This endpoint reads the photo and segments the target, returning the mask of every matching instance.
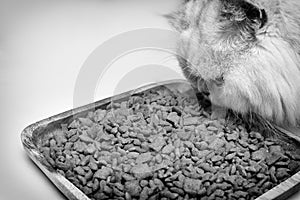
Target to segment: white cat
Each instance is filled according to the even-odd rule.
[[[295,0],[185,0],[176,12],[169,15],[170,23],[182,34],[178,46],[178,59],[186,78],[201,90],[208,90],[210,99],[213,104],[226,109],[231,109],[242,114],[255,113],[267,120],[280,126],[289,127],[295,127],[300,121],[300,0]]]

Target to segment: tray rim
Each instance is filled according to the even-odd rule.
[[[119,94],[102,99],[96,101],[76,108],[70,109],[61,113],[43,119],[31,124],[24,128],[21,134],[21,140],[24,148],[27,154],[31,159],[40,169],[51,181],[68,199],[73,200],[92,200],[83,193],[83,192],[62,175],[55,171],[51,171],[48,167],[44,165],[41,161],[43,159],[43,155],[39,153],[37,148],[33,142],[33,133],[36,129],[40,128],[45,127],[50,123],[69,117],[79,113],[84,112],[116,100],[124,98],[134,94],[142,92],[156,87],[169,85],[174,84],[186,84],[191,85],[188,81],[184,79],[173,79],[171,80],[163,81],[155,83],[151,83]],[[283,182],[279,184],[260,196],[254,200],[284,200],[293,194],[300,190],[300,171],[295,174]],[[294,135],[287,130],[283,128],[278,127],[283,131],[289,135]]]

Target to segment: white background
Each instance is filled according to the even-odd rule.
[[[49,200],[65,198],[30,160],[25,153],[21,144],[20,133],[26,126],[40,120],[73,108],[73,95],[76,79],[81,68],[92,52],[104,42],[116,35],[139,28],[158,28],[169,29],[169,25],[161,15],[173,11],[179,0],[103,0],[93,1],[25,0],[1,0],[0,5],[0,90],[1,94],[0,113],[1,136],[0,143],[0,199]],[[164,76],[157,74],[157,78],[151,76],[143,82],[149,82],[182,77],[176,62],[167,53],[150,50],[144,50],[125,56],[116,61],[97,82],[94,98],[89,101],[99,100],[104,97],[139,86],[144,83],[139,81],[119,86],[118,81],[137,67],[147,64],[156,64],[168,67],[176,72]],[[300,199],[300,193],[290,199]]]

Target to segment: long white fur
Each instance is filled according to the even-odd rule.
[[[286,43],[275,38],[265,38],[261,44],[253,49],[249,56],[247,56],[241,60],[241,64],[243,67],[236,66],[231,68],[230,72],[225,75],[225,84],[223,85],[221,90],[211,91],[211,99],[214,103],[219,104],[225,107],[231,108],[239,112],[244,113],[251,111],[258,113],[264,117],[281,125],[285,124],[296,125],[297,121],[299,121],[300,113],[300,71],[298,67],[300,62],[299,55],[290,49]]]

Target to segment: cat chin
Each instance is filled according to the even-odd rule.
[[[238,64],[231,67],[230,71],[224,75],[224,84],[220,87],[213,84],[208,85],[210,93],[210,98],[213,104],[229,108],[243,114],[250,112],[254,112],[259,114],[263,117],[281,126],[294,126],[300,122],[300,57],[291,46],[280,38],[264,36],[260,43],[249,51],[249,53],[239,58]]]

